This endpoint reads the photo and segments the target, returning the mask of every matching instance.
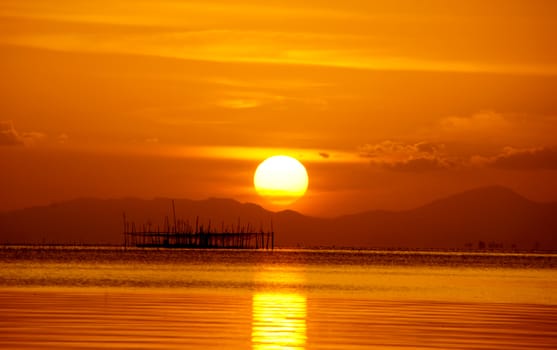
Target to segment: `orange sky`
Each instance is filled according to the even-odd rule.
[[[507,186],[535,200],[557,200],[557,45],[557,1],[403,1],[239,1],[139,1],[123,0],[73,1],[5,0],[0,3],[0,211],[79,197],[227,197],[256,202],[272,209],[255,194],[251,179],[258,162],[277,153],[295,156],[306,165],[310,178],[309,193],[290,208],[309,214],[326,216],[379,208],[398,209],[414,207],[435,198],[478,186],[497,184]]]

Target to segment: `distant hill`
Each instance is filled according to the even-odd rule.
[[[487,187],[469,191],[438,200],[413,210],[395,212],[385,211],[373,211],[327,219],[311,217],[292,211],[271,212],[255,204],[242,203],[229,199],[211,199],[198,201],[181,199],[175,201],[177,216],[193,224],[198,216],[201,223],[215,227],[223,225],[235,226],[239,221],[269,230],[272,221],[275,230],[277,246],[328,247],[438,248],[495,247],[526,249],[557,249],[557,203],[539,203],[531,201],[506,188],[500,187]],[[171,217],[172,208],[170,199],[159,198],[151,200],[126,198],[105,200],[97,199],[81,199],[44,206],[0,213],[0,243],[59,243],[120,244],[122,240],[123,214],[125,210],[128,219],[142,224],[163,225],[165,216]]]

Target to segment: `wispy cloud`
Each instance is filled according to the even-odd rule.
[[[511,17],[501,19],[508,29],[517,41],[502,44],[497,33],[491,34],[494,24],[480,17],[452,16],[446,13],[441,16],[432,8],[429,12],[415,8],[408,13],[398,15],[377,5],[358,6],[358,12],[347,6],[338,6],[334,9],[321,6],[307,6],[286,2],[280,5],[228,4],[218,1],[184,3],[171,1],[154,3],[121,0],[84,5],[66,1],[54,2],[50,4],[37,3],[33,6],[23,6],[12,0],[0,6],[0,15],[26,19],[27,23],[13,24],[0,35],[0,42],[61,50],[137,54],[221,62],[242,62],[303,65],[379,70],[396,70],[474,72],[557,75],[557,65],[550,52],[540,57],[527,49],[518,52],[517,47],[532,45],[531,36],[540,41],[534,49],[544,45],[549,46],[554,35],[542,31],[535,17],[525,26],[517,28]],[[478,28],[484,28],[483,37],[479,39],[475,34]],[[40,26],[32,25],[29,21],[44,21]],[[284,27],[285,19],[290,24]]]
[[[475,168],[494,168],[506,170],[557,170],[557,148],[549,146],[524,148],[505,146],[502,151],[494,155],[486,155],[451,151],[443,144],[428,142],[409,143],[388,141],[375,144],[367,144],[359,148],[359,156],[366,159],[373,165],[386,170],[409,172],[419,172],[450,169]]]
[[[219,159],[251,160],[253,161],[262,160],[268,157],[281,154],[296,158],[303,162],[316,163],[326,162],[337,163],[362,163],[362,159],[350,152],[337,150],[329,150],[325,151],[316,149],[304,148],[283,148],[261,147],[216,146],[206,146],[204,147],[186,147],[179,149],[174,149],[172,153],[188,157],[195,157]]]
[[[0,146],[27,146],[35,144],[38,141],[46,137],[47,136],[43,133],[33,131],[29,132],[18,132],[15,128],[12,121],[0,121]]]
[[[157,137],[153,137],[124,144],[120,143],[107,143],[99,145],[74,142],[70,148],[57,144],[44,145],[49,149],[67,152],[90,154],[107,154],[111,155],[159,157],[164,158],[180,158],[196,160],[210,160],[259,162],[271,156],[284,155],[293,157],[305,164],[317,163],[340,164],[365,164],[366,160],[351,152],[335,149],[327,149],[275,147],[257,147],[226,145],[221,146],[209,145],[186,146],[167,144]]]
[[[59,135],[58,134],[57,141],[60,144],[65,144],[69,142],[70,138],[67,133],[63,133]]]
[[[402,171],[417,172],[447,169],[456,165],[456,161],[450,157],[445,150],[445,145],[425,142],[412,143],[408,143],[389,141],[384,141],[377,144],[367,144],[359,148],[359,156],[369,160],[371,164],[387,169],[397,171]]]
[[[519,149],[511,147],[506,147],[501,153],[495,156],[489,157],[476,156],[472,158],[473,163],[485,166],[509,170],[538,170],[542,169],[551,170],[557,170],[557,150],[553,148],[542,147],[538,148]]]
[[[423,58],[414,56],[410,53],[393,54],[376,52],[369,40],[354,40],[350,37],[319,35],[303,33],[242,31],[214,31],[158,33],[145,34],[105,35],[93,33],[25,34],[1,38],[1,43],[67,51],[145,55],[215,62],[228,62],[300,65],[385,71],[416,71],[482,73],[503,73],[534,75],[557,75],[557,64],[548,63],[540,64],[493,63],[480,61],[446,60],[439,58]],[[346,47],[346,42],[353,42],[352,47]]]
[[[509,145],[522,148],[543,145],[551,145],[554,141],[553,134],[557,132],[557,124],[552,116],[517,113],[504,113],[490,110],[486,110],[468,115],[458,115],[445,117],[424,127],[416,133],[419,138],[442,143],[452,143],[465,144],[474,149],[487,145],[498,147],[503,147]]]
[[[495,130],[507,132],[512,123],[502,114],[491,111],[484,111],[468,116],[451,116],[444,118],[440,121],[440,130],[452,134],[459,134],[466,135],[482,133],[491,133]]]

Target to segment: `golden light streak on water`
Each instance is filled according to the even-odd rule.
[[[253,302],[252,313],[253,317],[252,326],[252,344],[254,350],[286,349],[293,350],[305,349],[307,325],[306,326],[307,308],[307,301],[305,296],[299,294],[269,293],[253,294]]]
[[[231,349],[382,349],[402,350],[407,349],[513,349],[517,350],[557,349],[557,280],[556,255],[524,254],[466,254],[451,252],[385,252],[278,250],[267,253],[247,251],[125,250],[110,248],[49,249],[20,247],[0,249],[0,349],[84,350],[89,349]]]
[[[307,334],[307,299],[300,287],[305,285],[306,281],[305,275],[302,269],[295,269],[291,267],[277,266],[275,267],[266,267],[254,275],[256,283],[267,286],[264,291],[254,293],[252,297],[252,349],[257,350],[283,349],[292,350],[298,350],[305,349]]]

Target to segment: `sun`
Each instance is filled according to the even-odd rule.
[[[308,174],[304,166],[296,159],[292,157],[282,155],[279,155],[268,158],[260,163],[255,172],[254,177],[254,186],[258,194],[270,201],[272,203],[278,205],[286,205],[291,204],[306,193],[308,186]]]

